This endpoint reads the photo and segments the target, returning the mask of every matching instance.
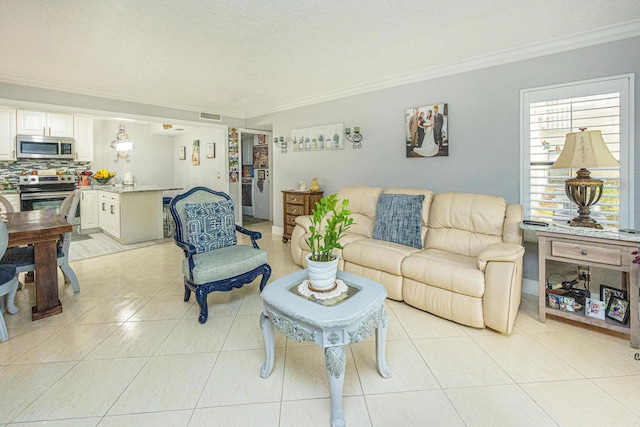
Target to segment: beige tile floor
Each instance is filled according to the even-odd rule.
[[[261,306],[257,282],[236,291],[209,296],[209,321],[202,326],[197,322],[198,308],[194,301],[182,302],[181,253],[171,242],[71,263],[81,282],[81,292],[75,295],[68,286],[59,288],[64,313],[32,323],[29,315],[34,295],[32,284],[20,291],[16,301],[22,312],[14,316],[5,315],[10,340],[0,345],[0,425],[85,427],[90,426],[324,426],[329,426],[329,395],[322,350],[315,345],[295,343],[277,333],[274,371],[267,380],[258,375],[264,356],[259,321]],[[461,326],[393,301],[388,301],[389,328],[386,352],[392,375],[385,380],[375,370],[375,343],[372,339],[348,347],[343,402],[347,426],[571,426],[640,425],[640,363],[626,338],[554,319],[539,324],[536,315],[536,297],[524,296],[512,336]],[[270,222],[251,226],[264,234],[260,245],[268,250],[274,280],[298,269],[290,260],[289,246],[270,233]]]

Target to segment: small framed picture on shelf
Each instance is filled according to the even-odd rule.
[[[606,317],[623,324],[627,323],[629,319],[629,301],[615,296],[611,296],[606,310]]]
[[[605,315],[606,307],[603,301],[596,299],[586,298],[586,302],[585,311],[586,316],[595,318],[603,320],[605,319]]]
[[[600,286],[600,300],[603,301],[605,307],[608,307],[609,301],[611,296],[615,296],[621,299],[627,300],[627,292],[623,290],[602,284]]]

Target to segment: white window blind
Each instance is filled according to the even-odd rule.
[[[607,228],[616,229],[622,225],[627,226],[632,215],[628,210],[630,192],[628,178],[629,172],[628,145],[630,128],[628,99],[629,93],[628,76],[603,81],[580,83],[522,92],[523,157],[522,192],[526,218],[566,222],[577,215],[577,206],[568,199],[565,192],[565,180],[575,176],[576,169],[550,169],[551,165],[556,161],[564,145],[566,134],[584,128],[601,131],[603,138],[614,157],[621,162],[621,168],[606,168],[590,169],[592,177],[604,180],[603,195],[598,203],[591,207],[591,217]]]

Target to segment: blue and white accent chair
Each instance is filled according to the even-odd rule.
[[[35,264],[34,245],[29,246],[9,248],[0,261],[0,263],[15,264],[18,274],[25,272],[35,271]],[[69,255],[72,232],[66,232],[58,242],[57,251],[57,265],[62,270],[65,279],[65,283],[70,283],[75,293],[80,291],[79,283],[76,275],[69,265]],[[73,222],[80,198],[80,190],[76,190],[65,198],[60,206],[58,213],[70,224]]]
[[[199,323],[205,323],[208,316],[207,297],[209,293],[216,291],[230,291],[252,282],[261,274],[260,292],[264,288],[271,274],[271,268],[267,262],[267,253],[258,247],[256,240],[262,238],[261,233],[248,230],[235,224],[234,202],[227,194],[202,187],[195,187],[173,198],[170,203],[170,210],[176,225],[175,243],[184,251],[185,257],[182,264],[185,290],[184,301],[188,301],[193,291],[200,308]],[[236,231],[247,235],[251,238],[252,246],[237,244]]]
[[[3,315],[6,304],[6,311],[11,314],[17,314],[19,310],[14,304],[15,295],[18,288],[18,282],[15,265],[4,264],[0,264],[0,342],[4,342],[8,340],[8,334]],[[8,233],[7,228],[4,222],[0,220],[0,257],[4,254],[7,248],[8,240]]]

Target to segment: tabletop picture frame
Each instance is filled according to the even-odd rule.
[[[605,320],[606,307],[603,301],[595,299],[586,298],[585,308],[585,312],[586,316],[596,318],[601,320]]]
[[[606,312],[606,317],[615,321],[622,324],[626,324],[629,319],[629,301],[625,299],[620,298],[616,296],[612,295],[609,301]]]
[[[600,300],[603,301],[605,307],[608,307],[609,301],[611,296],[615,296],[621,299],[628,300],[627,291],[626,291],[606,285],[602,284],[600,286]]]

